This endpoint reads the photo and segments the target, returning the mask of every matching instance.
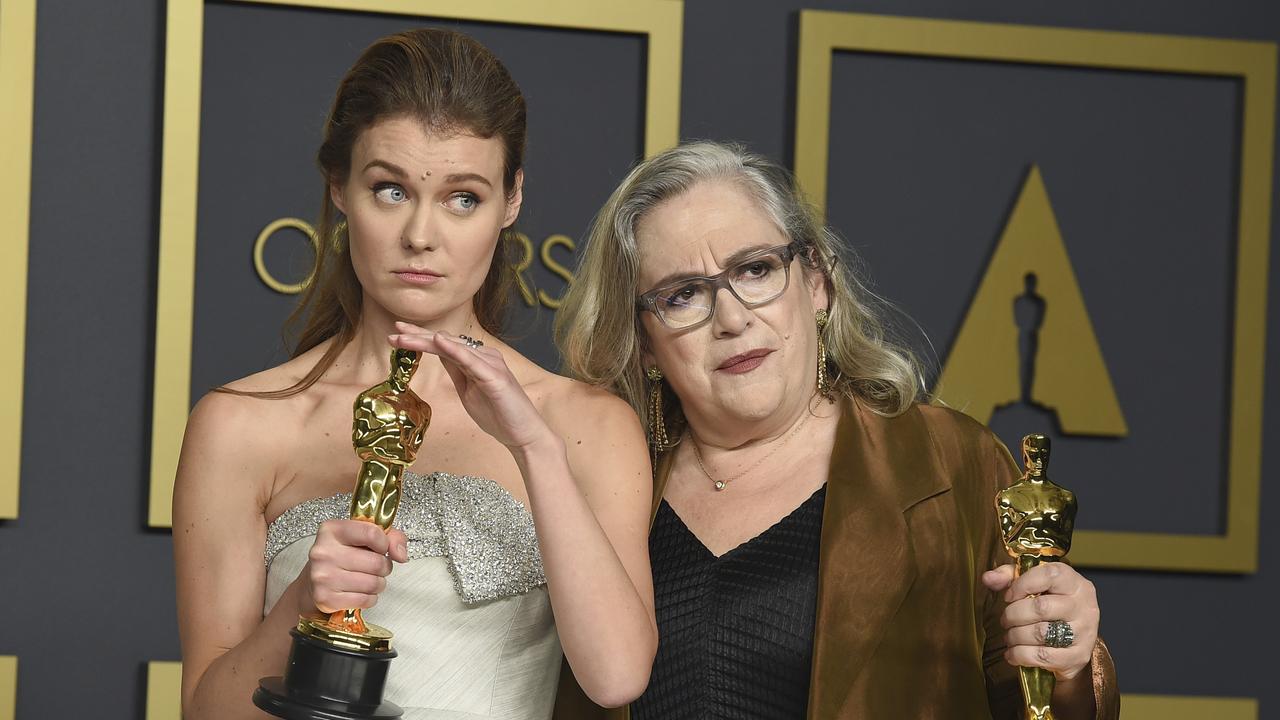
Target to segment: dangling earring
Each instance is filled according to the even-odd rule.
[[[648,413],[648,429],[649,441],[655,450],[666,450],[669,446],[668,438],[663,414],[662,385],[663,374],[659,368],[654,366],[647,369],[646,376],[651,384]]]
[[[817,330],[817,393],[830,401],[832,397],[827,370],[828,358],[823,334],[829,320],[829,312],[825,309],[818,309],[815,315]]]

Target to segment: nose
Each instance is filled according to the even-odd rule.
[[[713,310],[712,331],[715,338],[730,337],[740,334],[750,327],[754,319],[754,315],[752,311],[744,306],[727,288],[720,287],[714,297],[715,303]]]
[[[436,228],[433,216],[433,209],[431,203],[420,203],[415,206],[407,219],[401,235],[401,243],[404,248],[416,252],[432,251],[437,248]]]

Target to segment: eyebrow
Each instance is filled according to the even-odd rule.
[[[445,177],[444,182],[450,184],[472,181],[480,183],[492,189],[492,183],[484,176],[474,173],[454,173]],[[375,167],[381,167],[399,178],[406,178],[410,175],[405,169],[389,161],[378,159],[374,159],[365,166],[365,171]]]
[[[732,267],[748,257],[762,251],[771,249],[779,246],[767,243],[762,243],[743,248],[733,253],[724,260],[722,269],[727,269]],[[659,279],[646,293],[656,289],[687,280],[705,278],[709,276],[686,272],[672,272]]]
[[[379,159],[374,159],[367,164],[364,168],[364,172],[375,167],[380,167],[399,177],[408,177],[407,171],[391,162]]]
[[[444,181],[448,184],[459,183],[469,181],[473,181],[481,183],[488,187],[492,188],[492,184],[488,179],[481,175],[474,173],[455,173],[445,177]]]

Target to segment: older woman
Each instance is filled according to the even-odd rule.
[[[921,373],[909,353],[887,342],[871,300],[836,236],[818,224],[784,169],[738,148],[705,142],[679,146],[641,164],[625,179],[598,216],[557,331],[566,366],[580,378],[626,398],[646,422],[657,458],[654,513],[650,541],[660,642],[649,688],[630,708],[631,718],[1022,718],[1017,666],[1047,667],[1057,677],[1052,706],[1057,719],[1117,717],[1113,667],[1098,634],[1099,611],[1093,585],[1065,563],[1045,564],[1014,579],[993,507],[994,495],[1019,475],[1006,449],[984,427],[959,413],[921,403]],[[1069,622],[1075,640],[1069,647],[1045,647],[1045,633],[1051,621]]]

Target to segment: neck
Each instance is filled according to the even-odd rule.
[[[801,402],[790,402],[776,411],[759,419],[746,419],[738,417],[713,417],[701,415],[686,408],[686,419],[694,441],[706,452],[726,452],[743,450],[772,444],[784,438],[812,415],[829,416],[834,413],[834,407],[824,401],[814,404],[807,397]]]
[[[386,380],[390,370],[389,361],[391,348],[387,336],[399,333],[395,325],[397,321],[409,322],[430,330],[442,330],[454,335],[465,334],[488,340],[469,303],[439,317],[425,318],[403,318],[393,315],[366,297],[362,306],[361,319],[352,340],[335,363],[335,370],[341,365],[347,372],[353,384],[370,385]],[[442,384],[453,386],[441,364],[424,353],[412,381],[413,387],[433,389]]]

